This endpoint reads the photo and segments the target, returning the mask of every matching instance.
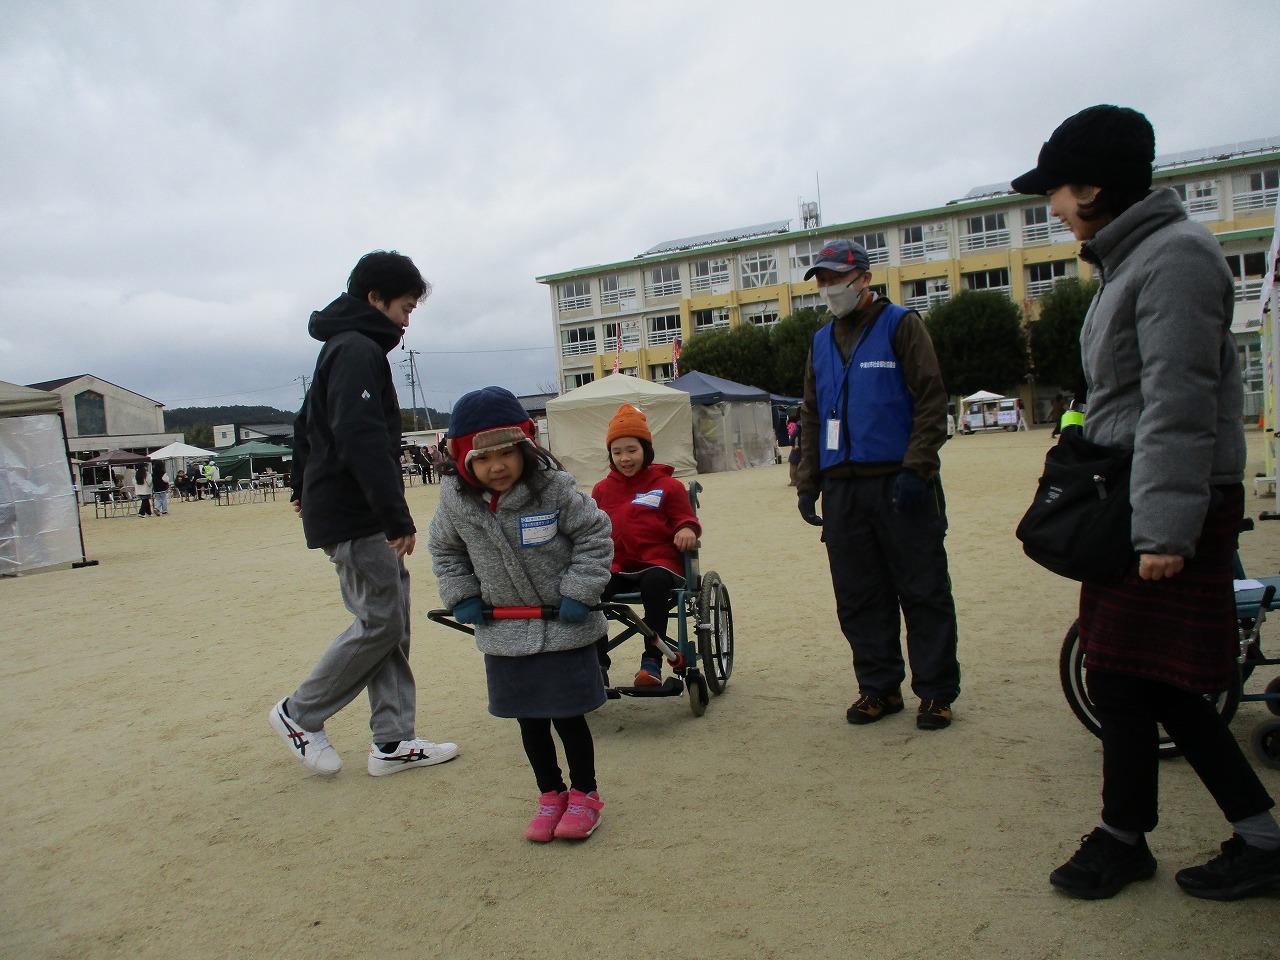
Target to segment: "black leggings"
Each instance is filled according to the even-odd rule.
[[[1229,729],[1210,702],[1201,695],[1151,680],[1091,669],[1086,674],[1087,687],[1100,721],[1103,750],[1103,821],[1120,830],[1147,833],[1156,827],[1158,798],[1158,723],[1162,723],[1227,819],[1232,822],[1269,810],[1274,804]]]
[[[593,740],[585,715],[564,718],[519,718],[522,740],[540,792],[563,792],[566,788],[558,763],[555,745],[551,732],[553,723],[562,742],[573,788],[589,794],[597,789]]]
[[[622,593],[640,593],[644,611],[642,620],[658,636],[668,639],[666,633],[671,605],[671,591],[684,580],[665,568],[654,566],[636,574],[613,574],[604,592],[604,600]],[[662,656],[660,651],[645,640],[645,655],[661,660]]]

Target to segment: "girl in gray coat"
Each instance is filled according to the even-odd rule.
[[[550,453],[534,444],[534,425],[514,395],[501,387],[486,387],[462,396],[452,412],[447,440],[452,462],[444,466],[439,507],[430,527],[429,546],[441,596],[457,621],[474,625],[476,645],[484,655],[491,714],[517,720],[539,790],[538,811],[524,834],[531,841],[548,842],[555,837],[586,839],[599,824],[602,806],[595,777],[594,746],[585,715],[607,699],[593,644],[607,630],[604,614],[592,611],[609,579],[613,548],[609,518],[583,493]],[[559,608],[556,619],[485,619],[484,609],[515,606]],[[570,782],[563,781],[551,732],[553,725],[563,744]]]

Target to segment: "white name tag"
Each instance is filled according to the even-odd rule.
[[[559,511],[543,514],[523,515],[519,517],[520,537],[521,546],[527,548],[541,545],[550,541],[557,535]]]
[[[830,419],[826,421],[826,432],[825,445],[827,450],[834,451],[839,449],[840,419]]]
[[[632,504],[656,509],[660,507],[664,494],[663,490],[659,488],[650,491],[637,493],[633,499]]]

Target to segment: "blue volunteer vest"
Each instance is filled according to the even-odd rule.
[[[869,330],[864,330],[847,365],[841,358],[830,322],[816,333],[813,342],[813,365],[815,373],[819,435],[820,467],[824,470],[844,462],[865,463],[900,463],[905,456],[914,421],[914,404],[898,363],[893,341],[902,316],[909,312],[906,308],[890,303],[885,306]],[[832,418],[840,421],[837,450],[828,449],[827,424]]]

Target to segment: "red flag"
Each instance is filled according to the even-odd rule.
[[[679,369],[679,359],[681,351],[681,339],[678,335],[673,343],[672,355],[673,359],[673,376],[678,378],[680,376]]]
[[[622,328],[621,323],[616,324],[617,334],[616,349],[613,370],[614,373],[618,373],[620,368],[620,356],[622,349]]]

